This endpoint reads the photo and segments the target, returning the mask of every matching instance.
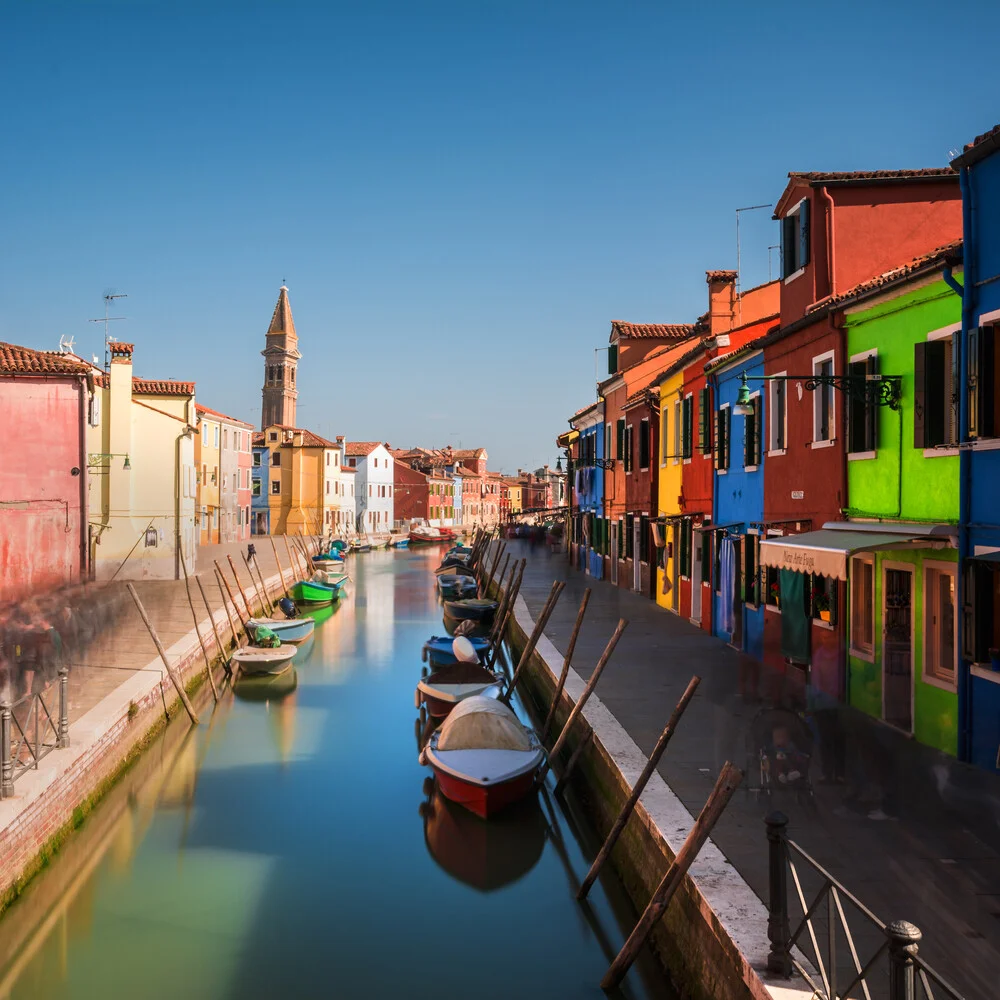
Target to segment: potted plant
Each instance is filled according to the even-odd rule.
[[[821,620],[827,623],[831,622],[830,600],[828,595],[825,590],[818,588],[814,588],[812,596],[814,608]]]
[[[992,647],[989,650],[991,669],[996,672],[1000,672],[1000,649]]]
[[[780,590],[778,581],[776,580],[771,582],[769,589],[770,599],[770,603],[776,606],[780,607]]]

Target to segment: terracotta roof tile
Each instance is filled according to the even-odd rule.
[[[977,136],[970,142],[965,145],[962,153],[951,161],[954,168],[965,167],[989,155],[1000,147],[1000,123],[991,129]]]
[[[694,324],[642,324],[623,321],[613,320],[611,334],[612,338],[616,335],[621,339],[665,339],[680,340],[685,339],[691,335],[694,329]]]
[[[253,427],[248,422],[232,417],[215,410],[202,405],[203,404],[196,404],[196,412],[200,414],[205,414],[245,427]]]
[[[170,380],[151,380],[133,377],[133,394],[158,395],[193,396],[195,391],[195,383]]]
[[[953,179],[957,181],[957,175],[952,167],[944,167],[889,170],[814,172],[788,172],[789,179],[821,184],[834,183],[838,184],[851,183],[863,184],[874,181],[882,182],[901,181],[919,179]]]
[[[844,292],[832,297],[827,297],[813,304],[806,312],[819,311],[829,306],[843,302],[900,282],[929,266],[943,263],[949,259],[956,260],[962,258],[963,248],[963,240],[959,239],[939,247],[928,253],[915,258],[874,278],[861,283]]]
[[[706,282],[717,281],[735,281],[738,276],[738,272],[734,270],[711,270],[706,272]]]
[[[72,356],[50,351],[40,351],[0,341],[0,374],[13,375],[51,374],[56,375],[77,375],[86,374],[91,371],[91,367]]]
[[[252,446],[256,447],[265,445],[265,437],[263,431],[255,431],[252,436]]]
[[[375,440],[375,442],[347,442],[345,446],[345,454],[354,457],[361,457],[369,455],[383,443]]]

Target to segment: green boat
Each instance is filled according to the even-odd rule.
[[[291,588],[291,597],[296,603],[309,607],[318,607],[332,604],[342,596],[347,579],[346,575],[329,584],[306,581],[299,581]]]

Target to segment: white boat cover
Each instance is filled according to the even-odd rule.
[[[452,644],[452,651],[458,661],[468,663],[478,663],[479,659],[473,644],[463,635],[459,635],[454,640]]]
[[[436,748],[441,751],[479,749],[495,749],[527,751],[533,748],[529,732],[523,727],[509,707],[494,699],[480,695],[461,701],[451,712],[439,730]]]

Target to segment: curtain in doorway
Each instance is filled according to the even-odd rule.
[[[782,569],[780,573],[781,631],[781,651],[783,656],[797,663],[809,664],[811,656],[811,621],[806,613],[805,596],[805,574]]]
[[[720,630],[732,636],[735,629],[735,614],[734,609],[736,574],[735,551],[732,539],[726,535],[722,542],[720,550],[720,602],[721,606],[720,625]]]

